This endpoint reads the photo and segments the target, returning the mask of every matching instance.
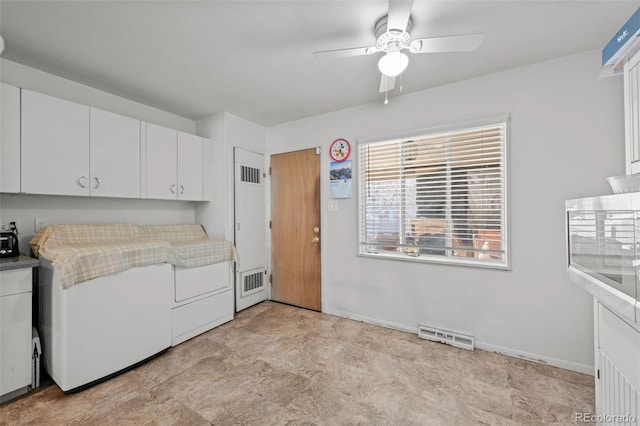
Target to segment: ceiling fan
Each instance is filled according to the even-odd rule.
[[[376,44],[372,46],[320,51],[314,52],[314,56],[318,59],[331,59],[343,57],[374,54],[380,52],[384,53],[377,64],[382,75],[379,91],[384,92],[394,89],[396,76],[400,75],[408,66],[409,58],[403,51],[408,50],[413,53],[469,52],[478,49],[484,37],[481,33],[416,39],[411,39],[412,24],[411,11],[414,0],[389,0],[389,7],[388,14],[377,21],[375,28]],[[387,98],[384,103],[388,103]]]

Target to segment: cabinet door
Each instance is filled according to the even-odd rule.
[[[140,198],[140,121],[135,119],[96,109],[91,108],[90,135],[90,183],[92,196]]]
[[[9,290],[0,290],[0,396],[19,389],[31,384],[31,352],[32,330],[31,318],[32,314],[31,268],[0,272],[0,281],[4,287],[11,287]],[[19,292],[25,289],[29,291]]]
[[[22,192],[38,194],[78,195],[89,195],[89,107],[64,100],[22,89],[22,135],[21,154],[22,162],[21,172]]]
[[[183,200],[201,201],[203,198],[203,162],[202,139],[203,138],[178,131],[178,199]]]
[[[20,89],[16,87],[1,83],[0,103],[1,112],[0,123],[0,192],[16,193],[20,192]]]
[[[598,302],[595,326],[597,327],[596,354],[596,407],[598,415],[633,416],[638,418],[640,405],[640,395],[636,389],[640,389],[640,332],[619,317],[603,305]]]
[[[162,199],[177,199],[177,131],[175,130],[152,124],[147,123],[147,128],[146,155],[147,159],[146,176],[147,198]]]
[[[626,63],[624,71],[624,92],[625,108],[625,130],[627,174],[640,173],[640,52],[638,52]]]

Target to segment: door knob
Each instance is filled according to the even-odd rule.
[[[312,239],[312,243],[319,243],[320,241],[319,237],[315,237]]]
[[[315,232],[313,233],[317,233],[315,234],[319,233],[320,230],[319,227],[314,227],[313,231]]]

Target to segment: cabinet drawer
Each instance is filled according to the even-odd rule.
[[[233,314],[233,292],[231,290],[215,295],[172,309],[173,323],[172,327],[174,339],[193,330],[214,322],[219,319]]]
[[[230,266],[230,261],[193,268],[175,267],[175,302],[179,302],[202,295],[209,293],[219,292],[231,287]]]
[[[25,268],[23,269],[19,269],[3,271],[0,272],[0,296],[5,296],[15,294],[30,292],[32,291],[32,272],[31,268]]]

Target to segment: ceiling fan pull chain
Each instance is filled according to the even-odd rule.
[[[388,95],[387,78],[389,77],[385,76],[384,75],[385,87],[385,99],[384,103],[386,106],[389,102],[388,99]]]
[[[399,91],[402,92],[403,88],[403,73],[401,73],[400,76],[400,82]]]

